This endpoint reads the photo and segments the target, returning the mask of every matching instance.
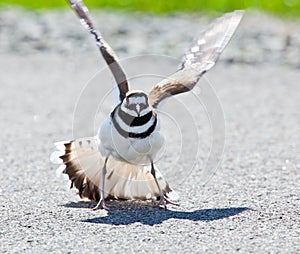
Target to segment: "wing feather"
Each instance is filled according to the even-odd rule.
[[[170,96],[189,91],[194,87],[203,74],[214,66],[219,56],[229,42],[243,15],[243,11],[238,10],[230,13],[228,13],[217,19],[205,30],[200,34],[199,39],[194,42],[184,56],[180,69],[172,75],[162,81],[151,90],[149,97],[150,102],[153,107],[157,107],[161,101]]]
[[[99,47],[100,51],[111,71],[118,86],[120,94],[119,95],[121,102],[125,98],[126,92],[129,90],[126,76],[115,54],[109,44],[105,41],[101,35],[96,29],[89,15],[88,9],[81,0],[67,0],[76,13],[85,27],[91,34],[94,38],[98,47]]]

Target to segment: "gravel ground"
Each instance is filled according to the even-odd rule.
[[[56,177],[55,168],[49,161],[54,141],[72,138],[72,122],[74,107],[84,84],[105,64],[99,61],[97,50],[71,11],[37,14],[9,10],[0,12],[0,103],[1,111],[0,118],[1,140],[0,153],[1,253],[54,253],[157,252],[257,253],[300,253],[300,204],[299,200],[300,188],[300,140],[299,135],[300,119],[299,54],[300,44],[299,21],[283,21],[257,13],[247,14],[236,35],[222,57],[220,63],[206,75],[214,87],[224,112],[226,123],[226,145],[222,165],[210,181],[203,186],[200,169],[189,172],[184,181],[178,181],[186,171],[176,171],[171,162],[177,157],[175,145],[167,147],[166,168],[163,172],[181,196],[181,205],[165,211],[148,202],[109,202],[111,211],[91,211],[93,203],[82,202],[71,192],[66,191],[66,180]],[[179,57],[193,36],[194,31],[208,22],[207,18],[183,16],[161,17],[94,12],[96,22],[121,57],[125,57],[148,53],[167,54]],[[202,123],[200,157],[205,159],[209,149],[210,137],[207,121]],[[146,62],[165,72],[169,71],[169,67],[151,58]],[[92,127],[85,123],[78,127],[83,135],[93,135]],[[193,141],[193,132],[183,128],[182,135]],[[189,95],[181,95],[182,101],[189,102]],[[205,119],[205,113],[200,112],[199,119]],[[178,110],[176,119],[182,118]],[[177,102],[170,100],[169,105]]]

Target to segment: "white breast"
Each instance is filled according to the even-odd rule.
[[[157,125],[153,133],[149,136],[145,138],[126,138],[120,135],[113,125],[109,116],[109,118],[105,121],[104,121],[99,129],[98,133],[99,141],[99,149],[103,156],[107,156],[110,154],[117,159],[122,160],[126,160],[127,162],[135,164],[140,163],[149,163],[149,157],[154,160],[155,156],[159,151],[162,147],[164,143],[164,137],[160,134],[159,129],[159,122]]]

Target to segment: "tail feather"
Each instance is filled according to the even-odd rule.
[[[101,180],[101,170],[104,164],[104,159],[98,149],[99,140],[95,137],[91,137],[63,142],[59,142],[55,144],[57,150],[51,156],[51,161],[65,167],[62,172],[68,175],[71,182],[71,188],[78,188],[78,193],[81,198],[87,198],[91,200],[100,200],[99,187]],[[112,198],[121,199],[139,199],[144,200],[159,197],[159,192],[154,179],[151,173],[151,169],[149,165],[135,165],[117,160],[111,156],[108,161],[107,166],[107,173],[105,179],[105,187],[104,191],[106,199]],[[157,168],[156,175],[160,186],[166,198],[170,200],[174,203],[178,203],[179,199],[177,194],[169,186]]]
[[[87,139],[82,139],[60,142],[55,143],[57,151],[53,152],[50,159],[53,163],[62,165],[60,167],[64,166],[62,173],[67,174],[71,182],[70,188],[75,187],[78,191],[79,196],[82,198],[86,198],[92,200],[99,200],[100,198],[98,187],[100,179],[100,172],[101,166],[103,159],[98,151],[97,142],[96,138],[89,138]]]

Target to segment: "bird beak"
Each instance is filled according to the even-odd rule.
[[[140,105],[138,103],[136,106],[136,111],[139,118],[140,115]]]

